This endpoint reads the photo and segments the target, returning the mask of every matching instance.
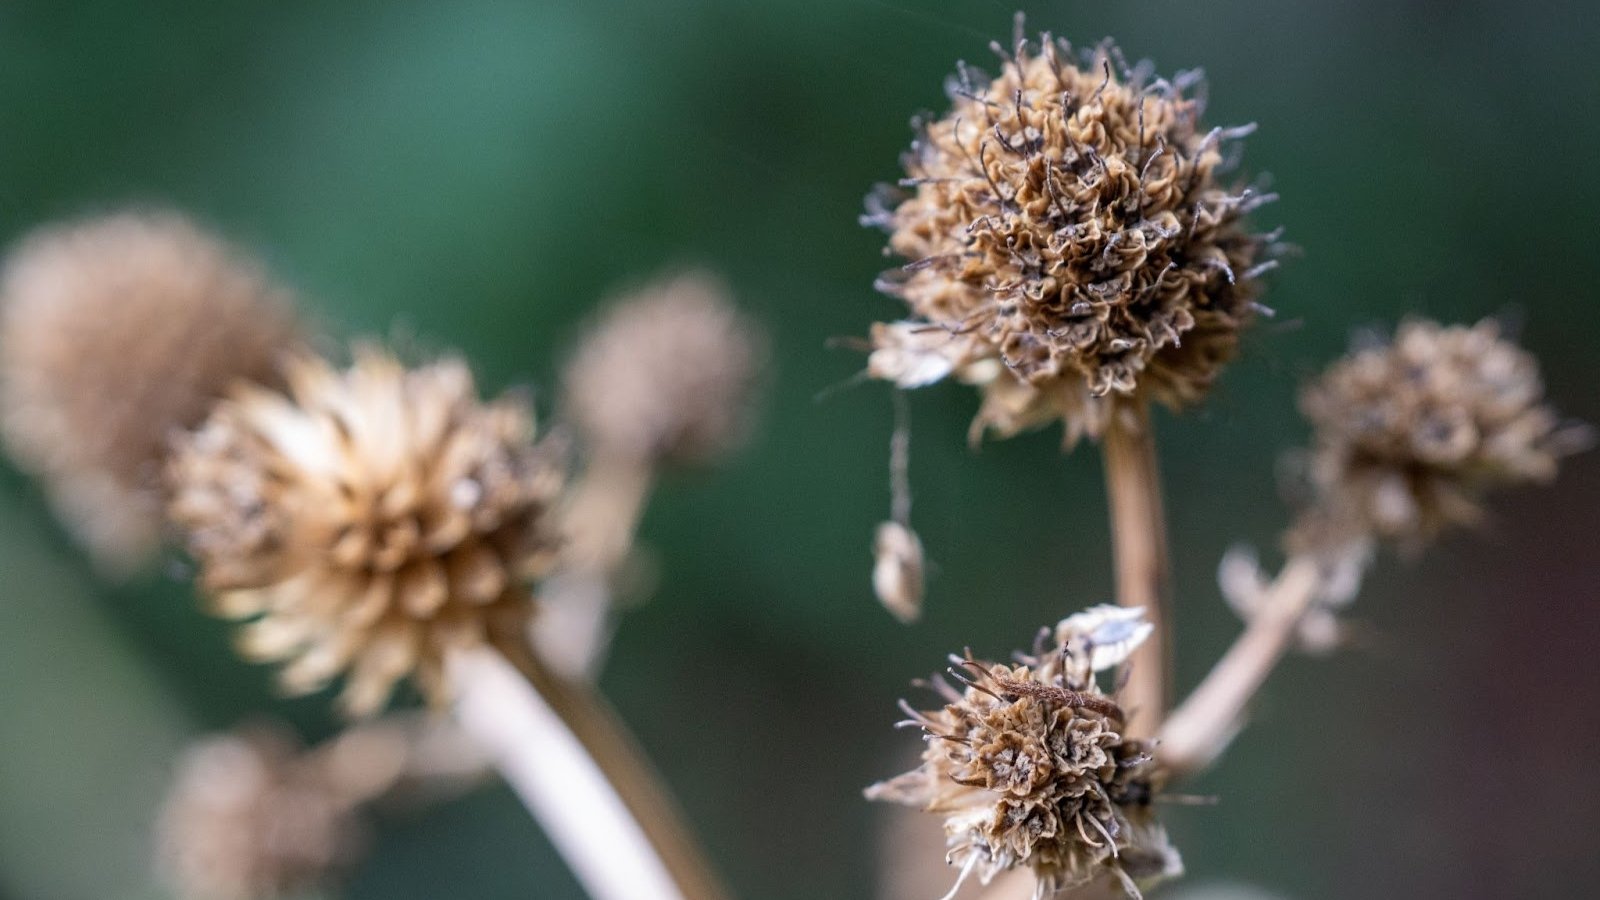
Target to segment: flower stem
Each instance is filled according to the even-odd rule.
[[[1243,710],[1295,639],[1296,627],[1310,606],[1323,578],[1317,563],[1308,557],[1293,557],[1264,593],[1260,605],[1244,631],[1197,688],[1173,714],[1162,729],[1156,755],[1166,772],[1175,778],[1200,772],[1221,753],[1238,729]]]
[[[1141,400],[1122,404],[1113,410],[1102,444],[1112,531],[1118,603],[1125,607],[1143,607],[1154,629],[1149,639],[1133,654],[1124,705],[1130,712],[1129,732],[1135,736],[1154,735],[1170,702],[1172,660],[1171,619],[1168,597],[1168,557],[1166,531],[1153,433],[1147,404]]]
[[[457,716],[468,731],[489,746],[504,777],[541,824],[594,900],[722,900],[727,896],[640,749],[603,700],[584,687],[557,677],[515,641],[503,641],[497,652],[485,649],[459,652],[452,660],[452,680],[458,689]]]

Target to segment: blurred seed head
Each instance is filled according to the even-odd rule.
[[[564,478],[556,453],[535,444],[531,412],[514,397],[482,404],[465,363],[449,359],[409,370],[383,349],[360,347],[350,368],[341,372],[319,358],[299,357],[285,367],[288,395],[257,388],[240,388],[219,404],[202,427],[183,442],[171,468],[171,517],[182,528],[219,614],[252,621],[240,630],[239,650],[254,660],[287,661],[280,682],[288,693],[313,692],[348,671],[340,704],[351,715],[368,715],[383,706],[397,682],[410,674],[432,698],[444,697],[443,660],[450,649],[521,633],[531,609],[526,581],[544,571],[556,545],[550,513]]]
[[[1249,232],[1243,216],[1272,196],[1224,185],[1225,155],[1251,128],[1204,130],[1196,73],[1153,79],[1147,63],[1128,69],[1119,50],[1109,42],[1081,53],[1045,34],[1035,46],[1021,39],[1020,25],[1016,43],[993,81],[963,64],[948,85],[952,109],[943,117],[919,125],[900,188],[882,188],[869,199],[865,221],[889,232],[889,251],[911,262],[884,274],[878,287],[908,304],[909,321],[874,327],[870,374],[913,388],[953,374],[986,395],[973,429],[1007,435],[1060,418],[1066,422],[1068,440],[1100,433],[1110,397],[1144,395],[1178,408],[1200,400],[1236,349],[1239,330],[1253,318],[1260,274],[1271,268],[1269,237]]]
[[[1536,359],[1502,336],[1496,323],[1489,319],[1472,326],[1445,326],[1421,319],[1403,322],[1391,341],[1356,350],[1333,365],[1302,393],[1301,408],[1316,430],[1308,468],[1312,503],[1288,537],[1291,548],[1336,553],[1339,548],[1374,537],[1416,547],[1448,526],[1473,523],[1480,519],[1482,495],[1497,485],[1553,480],[1560,457],[1588,446],[1588,429],[1564,423],[1544,399]]]
[[[564,409],[596,455],[615,457],[644,464],[703,465],[715,462],[742,442],[749,430],[754,390],[765,356],[765,340],[755,325],[736,310],[725,284],[706,272],[690,272],[656,282],[616,302],[583,341],[564,373]]]
[[[960,869],[960,881],[975,873],[984,885],[1003,870],[1027,865],[1037,878],[1036,897],[1050,897],[1098,879],[1113,878],[1136,896],[1140,884],[1181,873],[1181,863],[1151,809],[1154,773],[1147,742],[1122,736],[1125,716],[1112,697],[1101,691],[1093,675],[1097,665],[1134,648],[1148,633],[1131,620],[1110,615],[1098,607],[1057,626],[1066,640],[1045,653],[1042,646],[1016,666],[951,657],[965,690],[959,692],[939,678],[933,684],[947,702],[942,709],[919,712],[902,703],[910,722],[924,730],[927,745],[919,768],[868,788],[867,797],[920,808],[943,817],[950,864]],[[1094,637],[1105,636],[1115,652],[1096,656]]]
[[[173,212],[124,212],[36,230],[11,251],[0,285],[0,431],[18,463],[43,478],[59,514],[100,563],[112,571],[125,571],[145,559],[158,542],[161,519],[160,474],[170,434],[200,422],[215,399],[235,380],[273,382],[277,360],[298,337],[288,295],[269,281],[260,265]]]
[[[293,738],[275,730],[255,729],[211,737],[192,745],[181,759],[158,822],[158,866],[182,900],[267,900],[327,886],[357,857],[364,836],[356,811],[363,796],[345,791],[320,754],[305,752]]]

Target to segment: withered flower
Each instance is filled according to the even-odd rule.
[[[1543,401],[1543,387],[1535,358],[1505,338],[1491,319],[1466,328],[1413,319],[1401,324],[1392,341],[1356,350],[1332,366],[1302,393],[1301,408],[1316,429],[1308,473],[1313,501],[1288,539],[1292,548],[1329,553],[1379,537],[1415,547],[1448,526],[1478,521],[1482,495],[1493,486],[1521,482],[1546,482],[1554,478],[1559,458],[1588,444],[1588,429],[1567,424]]]
[[[950,112],[919,127],[899,188],[882,188],[870,198],[865,221],[889,232],[889,250],[910,262],[883,275],[878,288],[906,302],[908,320],[873,326],[869,373],[908,389],[951,376],[981,388],[984,400],[973,426],[975,440],[986,430],[1005,436],[1060,418],[1069,442],[1102,431],[1112,397],[1150,397],[1177,408],[1200,400],[1235,349],[1239,331],[1255,314],[1260,275],[1269,268],[1269,237],[1248,231],[1243,215],[1273,197],[1222,183],[1230,148],[1253,127],[1203,129],[1198,72],[1154,79],[1147,63],[1128,69],[1119,50],[1109,42],[1080,53],[1046,33],[1035,46],[1021,39],[1020,27],[1014,48],[992,81],[964,64],[949,84]]]
[[[304,750],[293,738],[277,731],[258,728],[209,738],[192,746],[181,760],[158,823],[158,864],[175,892],[185,900],[266,900],[327,886],[353,861],[364,837],[356,806],[366,797],[349,791],[322,755]]]
[[[41,476],[61,517],[104,567],[123,572],[145,559],[158,541],[161,519],[160,475],[171,432],[197,424],[234,380],[273,381],[276,359],[297,339],[289,299],[255,263],[174,212],[126,212],[38,230],[16,247],[6,264],[0,297],[0,430],[19,464]]]
[[[293,693],[315,691],[348,669],[342,704],[350,715],[367,715],[383,705],[397,681],[412,674],[432,697],[443,696],[443,661],[450,649],[520,633],[531,610],[526,580],[542,571],[554,547],[548,513],[560,489],[563,471],[551,454],[534,445],[531,412],[513,397],[487,404],[478,401],[469,369],[456,359],[408,370],[387,352],[366,346],[346,372],[305,356],[287,366],[288,396],[258,388],[238,388],[181,447],[170,472],[174,493],[170,511],[202,568],[201,581],[222,616],[253,620],[240,631],[240,651],[253,659],[290,661],[280,674],[283,687]]]
[[[564,380],[565,410],[596,454],[642,464],[701,465],[711,463],[736,446],[748,430],[753,392],[765,350],[763,335],[734,306],[724,283],[706,272],[689,272],[648,286],[617,301],[589,335],[567,367]]]
[[[985,885],[1002,870],[1027,865],[1036,877],[1035,898],[1051,898],[1101,877],[1115,877],[1130,896],[1139,896],[1139,884],[1181,873],[1181,863],[1150,808],[1154,775],[1148,742],[1124,737],[1125,714],[1114,698],[1099,689],[1094,671],[1120,664],[1150,631],[1134,612],[1101,606],[1064,621],[1055,632],[1053,648],[1047,651],[1045,631],[1032,656],[1021,656],[1018,667],[953,656],[951,673],[966,685],[960,692],[938,678],[932,683],[947,702],[942,709],[918,712],[902,702],[910,723],[925,731],[927,745],[920,768],[867,789],[867,797],[919,807],[944,819],[949,863],[961,869],[956,889],[974,872]]]

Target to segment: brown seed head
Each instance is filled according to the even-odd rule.
[[[1036,47],[1020,40],[992,82],[964,65],[950,83],[951,111],[925,125],[905,160],[905,190],[879,189],[863,221],[886,228],[891,251],[911,262],[881,278],[880,289],[907,302],[910,321],[874,327],[871,374],[913,388],[949,374],[982,387],[985,399],[973,429],[1006,435],[1061,417],[1071,439],[1100,433],[1109,397],[1143,395],[1180,407],[1200,400],[1235,349],[1238,332],[1252,317],[1268,241],[1246,229],[1243,215],[1271,197],[1225,187],[1220,181],[1227,145],[1251,129],[1202,129],[1202,101],[1186,95],[1199,78],[1152,79],[1145,64],[1128,71],[1117,48],[1107,43],[1081,54],[1045,34]]]
[[[1136,895],[1137,882],[1176,873],[1181,868],[1150,808],[1153,773],[1148,743],[1122,736],[1123,712],[1093,681],[1091,650],[1075,640],[1038,657],[1023,657],[1027,665],[1011,666],[960,659],[953,672],[967,687],[960,693],[941,681],[934,683],[948,702],[942,709],[922,712],[905,707],[911,722],[926,732],[927,745],[920,768],[869,788],[866,796],[919,807],[945,818],[949,862],[986,883],[1002,870],[1025,864],[1037,875],[1039,897],[1049,897],[1103,876],[1113,876]],[[1071,673],[1089,673],[1088,681],[1076,681]]]
[[[653,284],[617,302],[584,341],[565,372],[565,410],[596,453],[649,464],[702,465],[714,462],[736,446],[747,434],[753,390],[764,354],[764,341],[754,325],[736,311],[725,284],[708,273],[692,272]]]
[[[240,651],[254,659],[290,661],[280,674],[283,687],[292,694],[315,691],[348,669],[342,704],[351,715],[368,715],[383,705],[398,679],[414,674],[430,696],[441,697],[443,658],[453,648],[520,632],[531,609],[525,581],[543,570],[554,548],[549,514],[563,477],[551,453],[534,445],[530,411],[511,398],[481,404],[465,364],[448,360],[409,370],[384,351],[361,347],[351,368],[340,372],[319,359],[300,357],[287,367],[288,397],[258,388],[237,390],[181,447],[170,472],[174,494],[170,514],[184,532],[220,614],[253,620],[240,633]]]
[[[9,256],[0,291],[0,429],[18,463],[43,477],[63,519],[104,566],[123,571],[145,558],[160,536],[160,474],[170,433],[200,422],[216,398],[235,380],[273,381],[276,360],[297,338],[288,296],[269,282],[260,267],[175,212],[126,212],[43,229],[26,238]]]
[[[318,755],[304,752],[294,740],[276,731],[254,730],[210,738],[192,746],[182,759],[158,823],[158,863],[175,892],[185,900],[266,900],[324,887],[352,862],[364,837],[355,810],[360,798],[343,791]]]
[[[1501,336],[1495,322],[1487,320],[1469,328],[1414,320],[1403,323],[1391,342],[1351,352],[1302,393],[1301,407],[1316,429],[1309,470],[1314,502],[1288,539],[1295,549],[1330,549],[1371,536],[1416,545],[1447,526],[1477,521],[1483,492],[1496,485],[1553,479],[1559,458],[1586,445],[1586,430],[1564,424],[1543,400],[1543,388],[1535,358]]]

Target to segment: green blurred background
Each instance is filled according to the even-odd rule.
[[[416,334],[424,346],[461,347],[491,387],[527,381],[547,391],[574,334],[610,287],[686,261],[719,268],[775,334],[775,376],[757,439],[729,468],[664,484],[642,526],[665,573],[659,596],[625,621],[603,686],[665,771],[741,897],[872,898],[883,817],[858,792],[915,753],[915,738],[892,730],[894,700],[953,648],[1001,654],[1066,612],[1110,596],[1104,501],[1093,448],[1061,456],[1054,432],[966,450],[971,392],[943,386],[913,396],[915,519],[935,565],[924,623],[903,629],[875,605],[868,587],[871,529],[887,512],[888,391],[876,384],[814,399],[861,368],[860,355],[824,346],[898,310],[871,290],[882,238],[855,225],[861,198],[875,181],[894,178],[913,112],[943,106],[940,84],[957,59],[989,64],[988,40],[1009,34],[1011,6],[994,0],[656,0],[652,2],[97,2],[0,5],[0,238],[49,220],[129,201],[175,203],[258,249],[338,334]],[[1205,410],[1159,423],[1174,538],[1182,683],[1192,685],[1238,629],[1214,588],[1214,563],[1236,541],[1272,548],[1285,516],[1275,485],[1276,459],[1305,437],[1292,405],[1296,386],[1343,347],[1351,330],[1419,312],[1452,321],[1508,316],[1544,362],[1552,398],[1568,413],[1597,422],[1600,147],[1599,19],[1589,4],[1385,0],[1025,4],[1031,23],[1085,43],[1109,34],[1162,69],[1206,68],[1214,122],[1259,121],[1245,167],[1271,173],[1283,200],[1257,216],[1305,249],[1273,278],[1268,300],[1280,316],[1258,327]],[[1484,533],[1456,536],[1413,563],[1386,557],[1358,604],[1364,645],[1330,661],[1292,660],[1272,683],[1231,756],[1196,788],[1221,800],[1167,815],[1196,881],[1243,880],[1291,897],[1569,897],[1600,885],[1598,467],[1593,454],[1569,463],[1558,486],[1503,497]],[[334,727],[326,699],[276,701],[268,673],[230,655],[226,627],[197,613],[177,563],[126,586],[97,583],[25,477],[0,469],[0,895],[9,900],[153,898],[146,824],[183,739],[266,711],[318,738]],[[345,891],[351,899],[581,897],[547,843],[506,790],[493,786],[431,811],[381,818],[376,846]]]

